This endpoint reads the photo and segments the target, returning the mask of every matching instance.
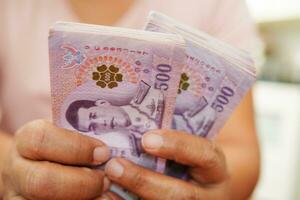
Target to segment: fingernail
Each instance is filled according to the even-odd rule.
[[[103,184],[103,192],[105,192],[109,189],[110,185],[110,180],[106,177],[104,177]]]
[[[148,149],[158,149],[162,147],[163,145],[163,140],[162,136],[157,134],[149,133],[150,134],[145,134],[142,139],[143,148],[144,147]]]
[[[120,178],[123,174],[124,170],[124,167],[115,159],[113,159],[107,163],[105,169],[105,173],[109,176],[116,178]]]
[[[96,147],[94,150],[93,155],[94,163],[97,164],[101,164],[109,159],[109,155],[110,153],[108,147],[104,146],[100,146],[102,147]]]

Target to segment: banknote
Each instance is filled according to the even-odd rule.
[[[255,72],[254,63],[249,53],[235,48],[197,30],[178,22],[163,14],[152,11],[149,15],[145,29],[149,31],[178,34],[183,37],[186,43],[186,55],[187,59],[180,76],[181,76],[173,119],[173,129],[182,130],[186,132],[211,139],[218,133],[249,89],[255,80]],[[187,178],[186,167],[177,163],[172,161],[168,161],[165,173],[172,176],[180,178]]]
[[[199,31],[178,22],[163,14],[154,11],[149,14],[147,24],[145,29],[150,31],[179,34],[186,40],[186,55],[187,59],[182,71],[181,76],[173,121],[173,128],[180,130],[184,130],[190,133],[204,137],[211,138],[215,136],[223,126],[228,118],[255,81],[255,72],[254,63],[249,53],[230,46]]]
[[[185,44],[183,39],[172,34],[158,33],[119,28],[63,22],[57,22],[51,29],[49,35],[49,49],[51,84],[52,106],[54,124],[61,127],[77,131],[85,135],[99,139],[107,144],[110,148],[112,157],[122,157],[132,161],[144,167],[161,172],[164,170],[165,161],[147,154],[143,150],[141,146],[141,137],[148,129],[170,128],[176,99],[179,77],[185,58]]]

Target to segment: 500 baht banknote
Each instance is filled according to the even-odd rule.
[[[217,135],[234,110],[251,87],[256,78],[254,63],[249,53],[230,46],[202,32],[187,26],[163,14],[154,11],[149,14],[147,23],[145,29],[149,31],[171,33],[182,36],[185,40],[186,44],[186,55],[187,59],[180,76],[181,76],[173,119],[173,128],[210,139]],[[169,160],[167,166],[165,173],[180,178],[187,178],[186,167]]]
[[[181,76],[173,121],[173,128],[184,131],[207,138],[211,138],[215,136],[223,126],[239,103],[255,81],[256,77],[254,63],[249,53],[230,46],[202,32],[187,26],[163,14],[153,11],[149,15],[145,29],[149,31],[178,34],[183,37],[186,43],[186,55],[187,59],[182,71]]]
[[[176,97],[178,91],[179,77],[185,58],[185,44],[183,39],[175,35],[101,26],[62,22],[57,22],[50,31],[49,40],[49,48],[53,121],[57,126],[77,131],[85,135],[99,139],[107,144],[111,148],[111,157],[122,157],[132,161],[144,167],[161,172],[164,170],[165,161],[149,155],[144,152],[141,146],[141,137],[149,129],[170,128]]]

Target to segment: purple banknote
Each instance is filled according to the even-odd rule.
[[[110,27],[62,22],[57,22],[50,31],[49,40],[51,84],[53,119],[57,126],[77,131],[85,135],[100,139],[110,147],[112,157],[123,157],[147,168],[162,172],[166,162],[146,154],[141,147],[141,137],[149,129],[170,128],[174,109],[176,96],[178,91],[179,77],[185,58],[185,49],[184,40],[172,34],[157,33]]]
[[[254,64],[250,56],[247,52],[234,48],[199,31],[186,26],[164,15],[157,12],[150,12],[145,29],[150,31],[176,34],[181,36],[185,39],[186,45],[186,55],[187,59],[180,76],[181,76],[173,119],[173,129],[182,130],[192,134],[208,138],[212,138],[218,133],[254,82],[255,80],[255,71]],[[168,161],[165,173],[171,176],[186,179],[188,178],[186,171],[187,167],[179,164],[173,161]]]
[[[182,36],[185,40],[187,48],[186,53],[187,60],[184,66],[181,75],[173,121],[173,128],[204,137],[211,138],[216,135],[223,126],[249,89],[255,80],[255,70],[253,61],[248,53],[232,47],[205,34],[199,31],[186,26],[164,15],[157,12],[151,12],[149,15],[146,30],[157,32],[172,33]]]

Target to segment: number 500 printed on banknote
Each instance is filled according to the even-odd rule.
[[[109,27],[61,22],[57,22],[50,31],[49,42],[51,86],[53,117],[54,122],[57,126],[77,131],[85,135],[100,139],[110,147],[112,157],[123,157],[145,167],[162,172],[165,165],[165,161],[146,154],[141,147],[141,137],[149,129],[170,128],[179,82],[180,75],[185,61],[185,48],[183,39],[175,35],[142,31]]]

